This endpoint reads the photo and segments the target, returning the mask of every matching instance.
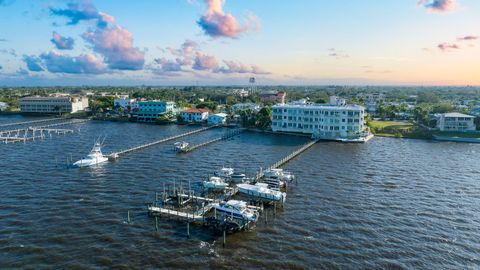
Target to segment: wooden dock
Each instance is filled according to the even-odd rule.
[[[156,145],[173,140],[194,134],[205,131],[212,128],[218,127],[218,125],[213,125],[215,126],[211,126],[198,129],[169,137],[165,138],[149,143],[137,146],[117,152],[112,153],[108,155],[109,160],[114,160],[125,154],[135,151],[150,147]]]
[[[204,146],[210,145],[210,144],[221,141],[226,140],[235,136],[245,131],[247,129],[240,128],[242,129],[237,129],[230,131],[226,134],[224,136],[207,141],[199,144],[189,147],[179,152],[184,153],[186,153],[191,152],[195,150]]]
[[[16,122],[12,123],[0,124],[0,128],[13,126],[22,125],[27,125],[41,123],[53,121],[60,120],[65,120],[65,118],[49,118],[47,119],[43,119],[30,121]]]
[[[278,168],[284,165],[305,151],[311,147],[319,141],[319,139],[317,139],[309,142],[290,154],[267,168],[267,170],[269,169],[273,169]],[[254,178],[255,182],[262,178],[264,177],[264,170],[261,168]]]
[[[52,134],[60,135],[64,135],[69,133],[73,133],[75,131],[72,129],[64,129],[52,128],[57,126],[75,124],[82,123],[90,120],[88,119],[75,119],[64,122],[57,123],[46,125],[29,127],[20,129],[0,131],[0,141],[6,144],[11,143],[34,141],[40,139],[45,139],[47,136],[52,137]]]

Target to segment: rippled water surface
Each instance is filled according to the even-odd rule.
[[[386,268],[393,269],[480,269],[480,145],[377,138],[366,144],[319,143],[288,164],[286,168],[294,172],[300,181],[289,190],[286,205],[274,215],[270,209],[267,223],[262,219],[253,230],[227,236],[227,248],[222,248],[221,238],[198,226],[191,226],[191,239],[186,239],[186,224],[160,219],[159,231],[155,233],[155,221],[146,214],[146,203],[153,200],[155,191],[161,191],[164,183],[198,183],[222,165],[229,165],[252,174],[260,167],[274,163],[307,141],[301,137],[278,136],[247,132],[232,140],[219,142],[187,154],[180,155],[173,152],[171,142],[129,154],[115,162],[88,169],[65,169],[67,158],[79,159],[88,153],[97,136],[106,136],[104,152],[112,152],[197,128],[185,126],[161,126],[126,123],[91,122],[65,127],[76,129],[76,134],[22,144],[0,144],[0,268],[61,268],[74,269],[107,268],[152,268],[309,269],[313,268],[338,269]],[[197,143],[222,135],[225,129],[213,129],[185,138],[188,142]],[[0,123],[32,119],[15,116],[2,116]],[[127,210],[132,212],[132,223],[126,223]]]

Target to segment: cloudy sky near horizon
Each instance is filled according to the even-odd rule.
[[[288,84],[301,85],[320,84],[401,85],[480,85],[480,1],[476,0],[265,0],[119,0],[79,0],[71,1],[49,0],[0,0],[0,85],[182,85],[207,85],[246,84],[249,77],[254,76],[260,84]]]

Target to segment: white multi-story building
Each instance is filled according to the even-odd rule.
[[[474,122],[475,117],[470,115],[463,114],[454,112],[455,113],[451,113],[439,114],[437,122],[437,128],[441,131],[475,131],[476,129]]]
[[[125,109],[131,108],[129,109],[131,109],[135,107],[136,100],[135,99],[131,99],[127,97],[128,98],[118,98],[114,100],[114,107],[119,107]]]
[[[43,113],[47,114],[56,113],[73,113],[85,110],[88,106],[88,98],[84,97],[57,96],[44,97],[36,96],[28,96],[20,99],[20,108],[21,112],[28,113]]]
[[[357,105],[347,105],[345,100],[331,97],[330,104],[310,104],[305,101],[287,104],[279,104],[272,107],[272,130],[276,132],[293,132],[311,134],[315,137],[323,139],[344,140],[352,139],[353,140],[364,141],[368,140],[371,136],[365,122],[365,107]]]
[[[134,107],[132,115],[137,121],[142,122],[153,122],[161,116],[166,113],[171,112],[175,115],[176,111],[175,102],[167,101],[161,101],[154,100],[150,101],[142,101],[136,102]]]

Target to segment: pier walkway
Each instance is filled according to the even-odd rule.
[[[39,123],[47,122],[59,120],[65,120],[65,118],[49,118],[47,119],[43,119],[30,121],[16,122],[12,123],[0,124],[0,128],[13,126],[22,125],[36,124]]]
[[[217,127],[219,126],[217,125],[213,125],[215,126],[211,126],[198,129],[169,137],[165,138],[149,143],[137,146],[117,152],[112,153],[108,155],[109,160],[114,160],[125,154],[146,148],[169,141],[201,132]]]
[[[273,169],[278,168],[284,165],[311,147],[319,141],[321,139],[317,139],[309,142],[287,156],[270,166],[266,169]],[[254,178],[255,182],[256,181],[264,177],[264,170],[261,168]]]
[[[71,119],[68,121],[41,126],[28,127],[20,129],[0,131],[0,141],[6,144],[11,143],[31,141],[35,141],[37,139],[44,139],[48,136],[52,137],[52,134],[60,135],[64,135],[68,133],[72,133],[75,131],[72,129],[58,129],[52,128],[57,126],[75,124],[82,123],[90,120],[88,119]]]
[[[226,134],[221,137],[210,140],[187,148],[181,151],[182,153],[186,153],[191,152],[197,149],[210,144],[221,141],[226,140],[235,136],[245,131],[247,129],[240,128],[242,129],[237,129],[227,132],[227,134]]]

